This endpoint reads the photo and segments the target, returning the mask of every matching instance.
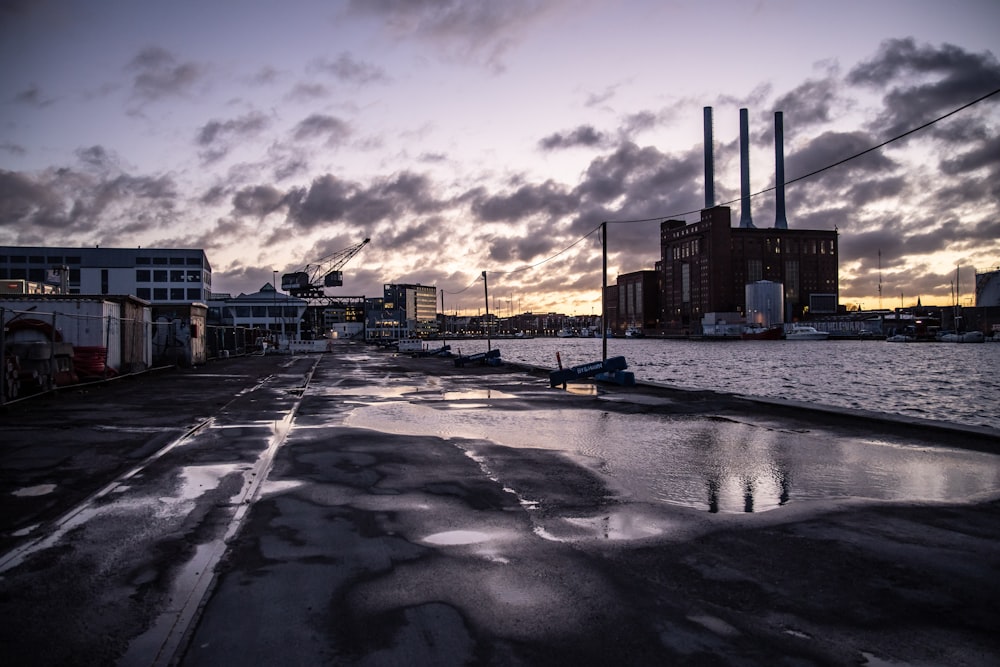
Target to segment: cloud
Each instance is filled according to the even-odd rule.
[[[233,146],[256,136],[269,127],[270,121],[267,116],[258,112],[252,112],[243,116],[223,121],[217,120],[211,120],[198,129],[195,142],[200,147],[199,154],[203,163],[215,162],[227,155]]]
[[[388,81],[388,77],[383,69],[375,65],[357,60],[350,53],[342,53],[334,60],[322,59],[315,61],[312,65],[312,69],[328,74],[339,82],[360,85]]]
[[[159,47],[147,47],[137,54],[126,68],[135,73],[132,83],[133,94],[139,99],[145,101],[155,101],[162,98],[188,94],[204,74],[203,67],[193,62],[179,63],[169,51]]]
[[[414,39],[434,44],[446,59],[464,63],[482,63],[497,73],[504,71],[503,56],[536,22],[556,11],[570,8],[566,0],[507,0],[503,2],[466,2],[458,0],[350,0],[348,12],[358,16],[377,18],[394,39]]]
[[[886,40],[874,57],[859,64],[848,73],[847,83],[884,91],[883,106],[885,112],[872,121],[872,128],[887,138],[918,126],[1000,87],[1000,62],[989,52],[973,54],[949,43],[937,48],[929,45],[918,45],[913,38]]]
[[[567,133],[554,133],[544,138],[539,141],[539,147],[545,151],[582,146],[589,147],[600,146],[605,140],[604,135],[593,127],[589,125],[582,125]]]
[[[41,90],[37,85],[32,85],[27,88],[15,94],[12,100],[16,103],[38,108],[44,108],[49,106],[55,101],[44,95]]]
[[[321,138],[329,146],[337,145],[343,143],[351,134],[350,126],[344,121],[333,116],[318,114],[313,114],[298,123],[293,131],[293,136],[296,141],[312,141]]]

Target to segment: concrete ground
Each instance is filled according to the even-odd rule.
[[[357,406],[433,400],[436,410],[468,409],[457,396],[488,388],[478,402],[491,411],[661,411],[719,420],[749,414],[796,433],[822,431],[824,437],[879,430],[930,448],[948,443],[988,450],[1000,444],[1000,434],[943,431],[853,418],[699,392],[674,392],[661,388],[607,388],[618,400],[548,388],[547,375],[513,367],[456,369],[447,359],[412,359],[348,344],[333,354],[307,357],[248,357],[132,378],[19,403],[0,410],[0,619],[3,664],[360,665],[854,665],[1000,665],[1000,504],[995,493],[974,503],[875,503],[849,500],[733,516],[631,499],[603,475],[552,449],[502,447],[489,439],[407,433],[405,421],[384,429],[353,426],[348,418]]]

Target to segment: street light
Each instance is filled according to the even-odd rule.
[[[277,311],[277,301],[276,278],[277,270],[272,270],[272,281],[273,301],[272,318],[271,316],[272,324],[276,323]]]

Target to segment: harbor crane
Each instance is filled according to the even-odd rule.
[[[343,273],[340,269],[357,254],[364,246],[370,242],[370,238],[365,238],[362,242],[333,253],[305,266],[299,271],[282,275],[282,290],[293,296],[303,298],[321,298],[325,296],[325,288],[343,286]]]

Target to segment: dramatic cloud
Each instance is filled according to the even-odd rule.
[[[386,82],[388,77],[383,69],[377,66],[357,60],[351,55],[347,53],[341,53],[336,59],[331,61],[326,59],[316,61],[312,67],[316,70],[328,74],[340,82],[359,85],[377,82]]]

